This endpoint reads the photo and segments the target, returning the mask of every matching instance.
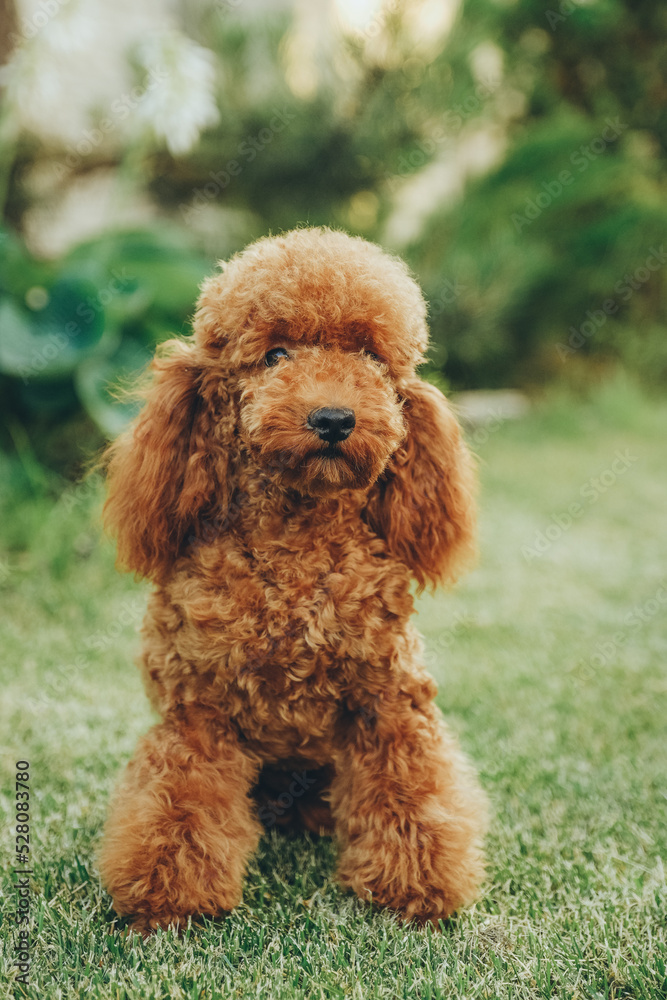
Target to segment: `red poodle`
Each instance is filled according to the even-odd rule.
[[[475,895],[483,873],[484,794],[433,701],[437,688],[422,666],[422,644],[410,620],[414,609],[410,586],[452,582],[472,556],[475,515],[473,468],[455,418],[442,394],[414,374],[427,344],[424,301],[405,264],[360,238],[318,227],[258,240],[203,285],[191,338],[169,341],[158,353],[142,414],[108,452],[107,526],[117,536],[120,565],[154,581],[143,631],[141,665],[147,692],[162,720],[142,739],[115,795],[101,851],[100,868],[118,914],[131,915],[139,931],[184,922],[189,915],[228,912],[240,902],[246,864],[265,825],[296,821],[313,831],[334,833],[340,846],[338,878],[364,899],[392,908],[407,919],[438,921]]]

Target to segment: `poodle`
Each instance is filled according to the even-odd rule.
[[[392,909],[405,919],[436,923],[475,897],[482,875],[486,798],[434,701],[436,686],[422,666],[422,645],[413,624],[412,577],[419,588],[453,581],[474,555],[475,471],[452,411],[441,392],[414,374],[427,346],[426,303],[404,263],[363,239],[325,228],[304,228],[256,241],[203,284],[191,337],[171,340],[158,349],[138,419],[106,452],[108,485],[104,522],[117,540],[119,566],[154,582],[142,631],[141,669],[148,695],[161,720],[142,739],[114,795],[100,853],[100,870],[116,911],[142,932],[232,910],[241,900],[245,868],[265,827],[292,825],[338,838],[338,880],[364,900]]]

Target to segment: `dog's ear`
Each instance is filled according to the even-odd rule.
[[[117,538],[119,566],[159,582],[187,543],[200,534],[200,518],[209,516],[223,517],[227,498],[228,443],[222,439],[228,420],[220,420],[220,407],[227,405],[228,396],[219,379],[206,378],[206,372],[195,345],[176,339],[161,345],[151,366],[151,381],[135,394],[145,400],[145,406],[134,422],[107,450],[103,458],[107,471],[108,493],[104,511],[105,527]]]
[[[427,584],[452,583],[475,555],[475,476],[472,458],[462,438],[458,423],[446,399],[437,388],[416,378],[411,378],[398,387],[405,401],[403,412],[407,427],[407,438],[392,457],[387,468],[369,495],[366,514],[369,525],[386,540],[391,554],[409,566],[421,589]]]

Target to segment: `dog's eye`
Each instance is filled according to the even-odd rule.
[[[281,347],[276,347],[267,352],[264,359],[266,367],[272,367],[279,363],[281,358],[288,358],[289,356],[287,350]]]
[[[384,364],[383,360],[376,354],[370,351],[364,350],[364,355],[377,364]]]

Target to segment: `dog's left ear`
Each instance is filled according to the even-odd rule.
[[[403,413],[407,426],[407,438],[392,457],[385,471],[369,494],[366,515],[369,525],[386,540],[391,553],[409,567],[422,590],[426,584],[452,583],[475,555],[475,475],[472,457],[462,439],[459,425],[446,399],[437,388],[414,377],[397,387],[405,401]]]

